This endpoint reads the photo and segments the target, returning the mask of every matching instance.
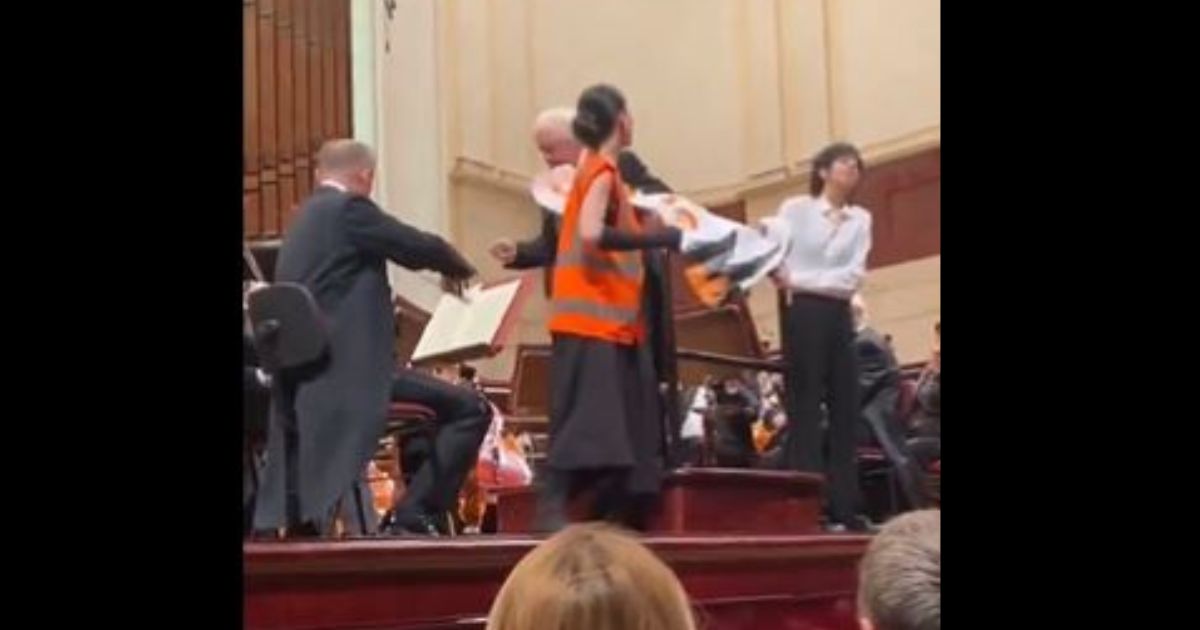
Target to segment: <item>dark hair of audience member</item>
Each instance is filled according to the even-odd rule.
[[[496,597],[488,617],[487,630],[695,630],[695,624],[690,604],[679,580],[661,560],[632,536],[610,526],[594,523],[570,526],[539,545],[515,566]]]
[[[606,84],[598,84],[590,87],[582,92],[577,103],[575,117],[572,123],[572,130],[575,137],[588,148],[595,150],[611,136],[615,129],[619,116],[627,110],[624,96],[616,88]]]

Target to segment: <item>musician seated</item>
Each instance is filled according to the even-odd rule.
[[[401,368],[393,377],[391,401],[420,404],[431,409],[436,413],[436,432],[429,454],[419,466],[408,482],[404,493],[385,517],[380,529],[386,533],[432,535],[443,533],[443,515],[456,508],[459,490],[476,462],[478,451],[492,421],[492,406],[478,389],[451,382],[417,369]]]
[[[708,376],[703,383],[685,392],[684,399],[684,419],[681,425],[678,445],[674,460],[677,466],[690,467],[703,465],[706,439],[706,420],[713,405],[712,378]]]
[[[741,378],[732,377],[724,380],[718,387],[714,388],[714,453],[717,466],[731,468],[747,468],[755,464],[757,457],[753,439],[752,426],[758,417],[759,405],[758,398]]]
[[[918,381],[916,402],[917,409],[912,422],[913,433],[919,437],[940,438],[940,320],[935,323],[935,337],[930,358]]]
[[[786,418],[783,401],[783,374],[759,372],[757,376],[760,397],[759,420],[753,426],[754,447],[759,455],[758,466],[765,468],[779,468],[782,462],[782,453],[781,448]]]
[[[775,470],[784,469],[784,454],[783,447],[787,431],[787,417],[784,403],[785,397],[783,374],[775,374],[759,373],[759,389],[761,400],[758,422],[753,426],[755,447],[758,452],[758,467]]]

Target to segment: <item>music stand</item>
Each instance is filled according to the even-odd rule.
[[[247,303],[254,344],[262,369],[271,376],[272,407],[282,423],[284,434],[284,458],[287,531],[297,532],[301,524],[298,482],[298,426],[295,407],[295,396],[298,385],[316,374],[318,362],[325,357],[328,347],[328,334],[319,309],[311,295],[302,285],[291,283],[278,283],[248,294]]]

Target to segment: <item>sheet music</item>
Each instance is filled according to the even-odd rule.
[[[462,298],[450,295],[442,295],[412,355],[412,362],[418,362],[428,358],[460,351],[493,346],[507,315],[515,303],[522,284],[521,280],[513,280],[486,288],[482,285],[475,285],[466,290]]]

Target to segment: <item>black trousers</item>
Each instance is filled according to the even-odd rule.
[[[856,516],[861,508],[855,457],[855,433],[859,410],[858,372],[851,312],[848,301],[805,294],[794,294],[781,319],[783,348],[787,371],[785,376],[788,429],[784,446],[784,466],[795,471],[825,473],[830,520],[845,523]],[[828,411],[828,432],[822,432],[822,403]],[[823,457],[827,445],[828,458]]]
[[[412,477],[401,500],[395,507],[396,518],[402,522],[412,516],[441,514],[453,508],[456,503],[458,493],[470,471],[477,461],[479,448],[492,422],[492,409],[482,394],[465,386],[455,385],[414,370],[402,369],[394,376],[391,396],[393,401],[415,403],[429,407],[436,413],[438,426],[432,449],[432,456],[427,458]]]

